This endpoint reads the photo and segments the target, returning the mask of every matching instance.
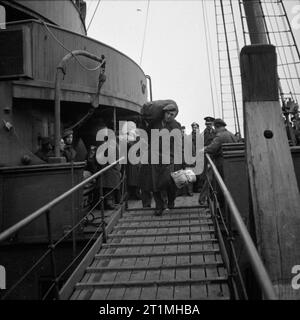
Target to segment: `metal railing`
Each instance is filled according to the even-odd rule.
[[[220,239],[220,245],[224,260],[229,273],[229,277],[231,281],[231,289],[236,290],[234,282],[236,280],[238,281],[241,288],[241,294],[244,299],[248,299],[247,291],[240,267],[234,244],[235,239],[231,229],[231,222],[233,222],[241,240],[244,249],[253,271],[256,279],[265,299],[269,299],[271,300],[278,299],[274,290],[272,283],[263,263],[237,207],[218,170],[216,166],[208,154],[206,154],[206,157],[210,166],[209,170],[213,173],[215,180],[219,187],[229,211],[227,225],[224,217],[219,202],[220,197],[216,193],[214,186],[213,188],[212,176],[207,173],[207,180],[211,191],[210,196],[210,204],[212,212],[214,216],[217,229]],[[228,244],[228,249],[226,249],[225,242]],[[225,239],[222,235],[225,234]]]
[[[1,233],[0,234],[0,243],[10,239],[19,231],[40,217],[45,215],[47,228],[48,248],[42,256],[6,291],[4,295],[1,296],[1,299],[6,299],[27,277],[30,274],[50,255],[53,283],[41,299],[46,299],[54,288],[55,298],[59,300],[59,283],[63,277],[78,260],[90,245],[92,240],[97,236],[102,236],[104,242],[106,242],[106,235],[104,209],[104,199],[110,195],[115,190],[121,186],[121,197],[120,204],[123,205],[124,201],[127,201],[125,194],[126,194],[126,175],[124,169],[123,176],[118,184],[111,190],[105,194],[103,194],[103,189],[101,175],[121,162],[125,158],[122,157],[117,160],[78,184],[45,205],[17,223]],[[84,217],[70,229],[59,239],[55,242],[53,241],[51,225],[51,211],[53,208],[87,184],[98,178],[100,179],[99,187],[100,195],[98,200]],[[81,225],[89,221],[88,216],[90,215],[94,220],[93,212],[95,208],[100,205],[101,215],[101,221],[94,232],[91,236],[82,250],[72,261],[60,275],[57,274],[57,267],[54,252],[57,246],[69,237]]]

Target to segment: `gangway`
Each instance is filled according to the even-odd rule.
[[[69,298],[73,300],[92,299],[169,299],[230,299],[227,273],[222,258],[212,217],[208,208],[197,206],[199,207],[179,207],[168,211],[161,217],[155,217],[153,210],[134,209],[124,212],[122,216],[117,222],[111,232],[107,237],[107,243],[103,244],[95,255],[93,261],[85,270],[81,280],[76,283],[73,291]],[[61,291],[64,299],[64,295],[66,288]]]

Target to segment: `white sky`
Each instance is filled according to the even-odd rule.
[[[210,87],[208,61],[206,50],[202,5],[202,0],[151,0],[150,2],[143,54],[141,66],[145,73],[150,75],[152,79],[153,99],[172,99],[176,101],[179,107],[179,113],[177,119],[189,132],[191,123],[195,121],[200,124],[200,129],[204,130],[204,116],[213,116],[213,111]],[[148,1],[140,0],[102,0],[88,32],[88,36],[96,39],[111,46],[127,55],[140,65]],[[217,69],[217,46],[214,9],[214,0],[204,0],[209,20],[209,26],[210,32],[209,37],[212,48],[210,55],[213,60],[217,84],[219,86],[219,77]],[[290,19],[295,19],[300,9],[292,14],[293,7],[300,4],[300,0],[284,0]],[[90,0],[87,3],[87,13],[86,24],[88,25],[98,1]],[[215,100],[220,100],[219,87],[214,91],[216,117],[221,117],[221,112]],[[300,40],[300,33],[298,29],[294,31],[296,38]],[[233,131],[232,122],[228,128]]]

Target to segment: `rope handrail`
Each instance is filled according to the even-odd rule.
[[[232,197],[221,176],[212,160],[208,154],[205,155],[211,167],[215,177],[221,189],[229,208],[236,227],[241,237],[241,239],[245,247],[245,250],[248,256],[255,275],[261,287],[263,292],[266,299],[273,300],[277,299],[272,283],[263,263],[254,244],[250,235],[243,221],[240,213]]]
[[[45,205],[28,216],[9,228],[4,231],[0,234],[0,242],[1,242],[10,237],[16,232],[23,228],[46,212],[72,194],[78,190],[86,184],[99,176],[122,161],[124,158],[123,156],[109,165],[97,172],[95,174],[81,182]]]

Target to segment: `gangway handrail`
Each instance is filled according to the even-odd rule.
[[[241,237],[243,243],[245,247],[246,254],[247,254],[254,272],[254,273],[266,299],[273,300],[278,299],[269,276],[250,235],[238,209],[231,195],[222,178],[210,156],[207,154],[205,154],[208,160],[213,172],[216,179],[222,191],[229,208],[236,227]]]
[[[15,233],[26,226],[56,205],[78,190],[86,184],[99,176],[119,163],[124,159],[124,156],[97,172],[95,174],[84,180],[78,184],[61,195],[57,197],[45,205],[17,223],[4,231],[0,235],[0,243],[10,237]]]

